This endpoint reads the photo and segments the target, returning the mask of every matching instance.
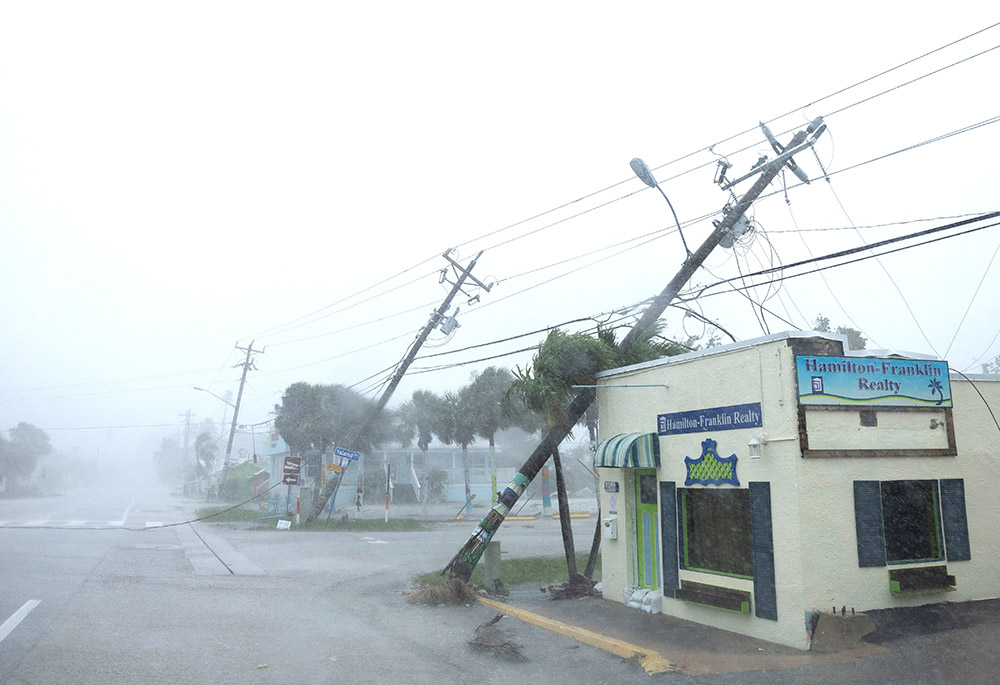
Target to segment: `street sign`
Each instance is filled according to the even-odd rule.
[[[283,465],[283,476],[282,483],[290,485],[298,485],[299,474],[301,467],[301,457],[292,457],[285,457]]]
[[[361,455],[359,452],[345,449],[341,448],[336,448],[334,452],[336,456],[354,461],[358,461]]]
[[[342,473],[344,469],[339,465],[331,463],[327,465],[327,470],[333,472]]]

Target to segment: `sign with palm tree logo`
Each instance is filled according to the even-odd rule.
[[[799,405],[828,406],[861,405],[911,407],[952,408],[952,399],[947,362],[889,358],[796,356]]]

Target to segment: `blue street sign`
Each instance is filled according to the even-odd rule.
[[[341,448],[335,448],[335,456],[355,461],[359,460],[361,455],[359,452],[345,449]]]

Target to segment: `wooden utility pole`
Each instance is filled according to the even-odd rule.
[[[568,434],[596,397],[596,388],[584,388],[579,391],[570,404],[562,421],[547,432],[532,454],[515,475],[502,497],[485,516],[464,545],[444,569],[452,576],[467,580],[510,509],[558,446]],[[624,357],[641,333],[653,325],[713,250],[792,157],[814,141],[821,131],[822,119],[817,117],[804,131],[797,132],[783,152],[763,168],[759,179],[728,212],[698,249],[687,258],[679,271],[647,308],[639,320],[617,347]]]
[[[246,352],[246,357],[244,362],[237,364],[234,368],[242,366],[243,370],[234,410],[231,427],[229,435],[224,459],[222,480],[219,487],[218,496],[221,500],[223,493],[223,489],[227,479],[231,455],[237,423],[241,400],[248,371],[253,367],[252,354],[261,353],[263,350],[253,350],[253,340],[247,348],[236,347],[238,349]]]
[[[392,378],[363,425],[355,431],[348,445],[353,446],[359,444],[360,440],[370,429],[381,413],[429,335],[442,321],[451,303],[467,280],[471,280],[488,292],[491,288],[471,276],[471,272],[483,252],[479,252],[466,268],[451,259],[449,250],[442,255],[448,260],[459,276],[456,282],[440,306],[433,311],[429,319],[404,357],[397,366]],[[329,485],[320,494],[315,507],[307,517],[307,521],[312,521],[320,514],[330,500],[331,513],[335,505],[336,494],[343,479],[343,470],[334,484]],[[341,465],[345,472],[351,461],[344,459]]]

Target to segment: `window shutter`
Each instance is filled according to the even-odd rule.
[[[777,611],[775,571],[771,513],[770,484],[766,482],[750,482],[749,486],[750,508],[753,561],[753,578],[755,615],[760,618],[778,620]]]
[[[662,567],[663,589],[664,596],[673,598],[675,590],[679,588],[678,551],[678,541],[676,487],[674,482],[660,482],[660,500]]]
[[[942,479],[940,483],[941,503],[945,540],[948,561],[965,561],[971,559],[971,553],[967,519],[963,479]]]
[[[854,499],[856,523],[858,556],[859,567],[871,567],[886,566],[886,556],[881,505],[880,481],[854,481]]]

